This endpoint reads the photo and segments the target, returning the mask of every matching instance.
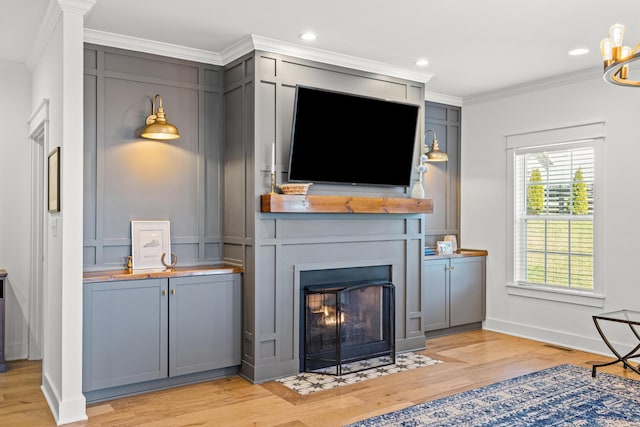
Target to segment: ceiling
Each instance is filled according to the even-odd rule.
[[[426,88],[431,92],[464,98],[528,82],[601,66],[599,43],[614,22],[627,25],[625,40],[633,47],[640,41],[640,0],[322,0],[98,0],[85,19],[86,28],[213,52],[221,52],[250,34],[386,64],[413,72],[434,74]],[[0,44],[0,59],[24,63],[49,0],[0,0],[3,11],[0,18],[0,39],[12,42]],[[304,42],[297,36],[308,29],[318,34],[315,42]],[[589,54],[569,57],[568,51],[579,47],[590,48]],[[419,58],[427,58],[430,64],[420,69],[413,62]]]

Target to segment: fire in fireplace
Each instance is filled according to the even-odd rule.
[[[395,362],[394,335],[395,331],[394,298],[394,285],[387,281],[375,282],[349,282],[306,286],[304,294],[304,356],[302,360],[304,371],[339,375]]]

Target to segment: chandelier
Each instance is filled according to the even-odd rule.
[[[617,23],[610,27],[609,37],[603,38],[600,45],[604,64],[604,73],[603,77],[606,82],[617,85],[626,86],[640,87],[640,81],[628,80],[629,64],[634,61],[640,59],[640,52],[636,52],[640,49],[640,43],[633,49],[628,46],[622,46],[625,29],[624,25]]]

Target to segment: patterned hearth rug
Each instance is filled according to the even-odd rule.
[[[599,372],[594,380],[591,376],[591,370],[571,365],[561,365],[556,367],[536,372],[449,397],[418,405],[351,424],[347,427],[392,426],[489,426],[493,427],[536,426],[640,426],[640,381]]]
[[[395,363],[382,366],[378,366],[368,369],[366,365],[379,365],[379,361],[366,361],[357,362],[360,366],[349,366],[348,370],[357,371],[339,376],[325,374],[311,373],[302,373],[276,380],[287,387],[303,395],[319,391],[331,389],[339,386],[357,383],[362,381],[417,368],[438,364],[444,362],[411,352],[406,353],[398,354],[397,353]]]

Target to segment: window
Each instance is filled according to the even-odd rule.
[[[515,158],[515,245],[515,278],[518,283],[529,283],[593,290],[593,211],[594,177],[594,148],[588,145],[574,148],[561,148],[556,150],[546,147],[516,151]]]
[[[602,298],[601,282],[598,278],[596,246],[598,231],[596,219],[599,213],[597,188],[598,174],[597,164],[603,138],[596,137],[567,140],[566,129],[561,129],[507,137],[507,144],[510,154],[509,180],[510,184],[510,259],[511,268],[509,281],[510,287],[544,292]],[[582,137],[586,130],[578,126],[575,138]],[[528,296],[541,297],[517,291],[510,289],[510,293]],[[586,305],[601,305],[589,300]],[[589,127],[588,131],[592,132],[598,128]],[[569,134],[574,133],[577,129],[570,129]],[[544,299],[559,299],[553,296]]]

